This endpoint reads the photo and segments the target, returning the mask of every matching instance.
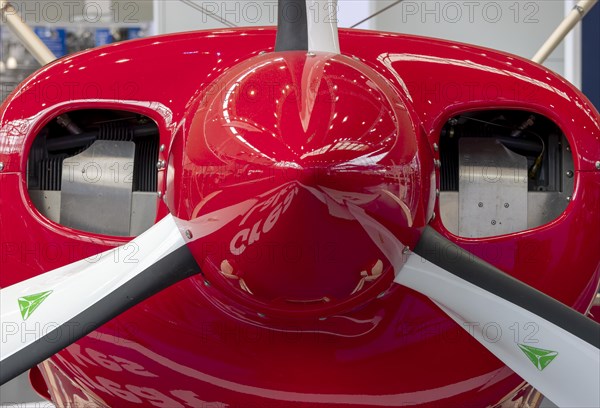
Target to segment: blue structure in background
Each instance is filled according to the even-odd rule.
[[[583,21],[583,44],[582,48],[583,58],[583,91],[599,111],[600,109],[600,4],[597,4],[587,15]]]
[[[113,39],[109,29],[107,28],[98,28],[95,32],[95,44],[96,46],[100,46],[109,44],[113,42]]]
[[[66,29],[62,28],[35,27],[34,30],[35,33],[57,58],[61,58],[67,54],[66,37]]]

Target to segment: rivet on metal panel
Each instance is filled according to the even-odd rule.
[[[0,171],[1,173],[4,169],[4,163],[2,162],[0,162]]]

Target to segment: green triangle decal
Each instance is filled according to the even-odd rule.
[[[31,295],[20,297],[18,300],[20,310],[23,320],[27,320],[31,315],[41,304],[52,292],[51,290],[49,291],[43,292]]]
[[[541,371],[545,369],[558,355],[558,352],[544,349],[537,348],[520,344],[518,344],[519,347],[523,352],[536,367]]]

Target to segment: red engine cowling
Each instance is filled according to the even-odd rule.
[[[178,34],[99,48],[49,64],[22,84],[0,108],[0,160],[2,273],[0,283],[3,287],[126,242],[129,238],[66,226],[31,198],[51,190],[34,191],[27,168],[44,154],[53,159],[70,151],[43,151],[44,143],[63,136],[53,120],[64,112],[93,127],[95,123],[119,120],[133,126],[155,124],[154,164],[141,173],[153,176],[152,197],[152,217],[161,218],[171,209],[181,218],[195,220],[239,202],[239,222],[222,231],[217,240],[192,248],[206,275],[181,283],[145,301],[39,366],[57,405],[85,403],[108,406],[337,406],[489,406],[521,398],[522,380],[489,353],[426,298],[391,283],[391,269],[356,217],[357,208],[408,242],[415,242],[420,228],[435,214],[432,224],[443,235],[506,272],[582,312],[588,308],[597,289],[599,277],[600,174],[594,165],[600,158],[600,116],[587,100],[566,81],[538,66],[512,56],[465,45],[415,37],[347,30],[340,30],[341,56],[266,53],[274,43],[274,29],[256,29]],[[453,192],[445,165],[452,162],[452,140],[470,136],[497,137],[490,129],[465,124],[482,121],[517,127],[532,115],[537,119],[533,128],[567,160],[560,169],[571,172],[569,189],[537,192],[556,193],[562,207],[534,226],[502,235],[464,237],[449,225],[444,201]]]

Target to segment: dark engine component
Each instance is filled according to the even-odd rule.
[[[145,116],[125,111],[103,110],[81,110],[69,112],[67,117],[78,126],[67,128],[57,120],[51,121],[37,136],[30,151],[28,161],[28,188],[32,200],[40,212],[52,220],[64,225],[90,232],[124,236],[137,235],[154,223],[156,211],[157,171],[156,167],[159,147],[159,133],[157,125]],[[101,212],[105,219],[115,219],[113,226],[93,216]],[[74,128],[79,133],[72,133]]]
[[[565,210],[573,191],[573,161],[567,140],[556,124],[542,115],[520,110],[490,110],[464,113],[451,118],[442,129],[439,144],[441,165],[440,196],[440,207],[444,224],[450,231],[458,235],[471,238],[500,235],[536,227],[554,220]]]

